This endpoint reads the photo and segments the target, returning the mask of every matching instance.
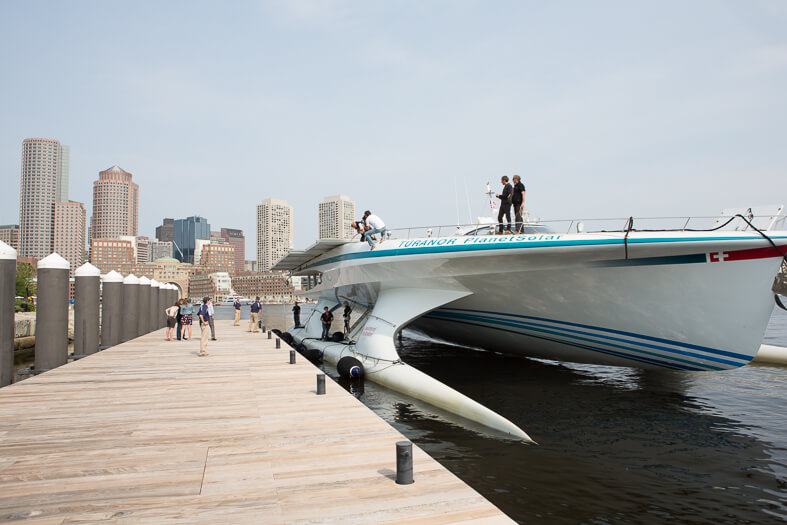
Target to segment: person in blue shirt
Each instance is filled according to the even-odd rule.
[[[258,295],[250,307],[251,311],[250,316],[249,332],[259,332],[258,323],[259,318],[259,314],[261,310],[261,306],[259,302],[260,297]]]
[[[210,329],[210,316],[208,304],[211,299],[208,297],[203,298],[201,307],[199,309],[198,314],[201,332],[200,347],[200,351],[199,356],[208,356],[207,347]]]
[[[234,304],[233,303],[234,311],[235,315],[234,326],[239,326],[242,305],[241,305],[240,301],[236,298]]]

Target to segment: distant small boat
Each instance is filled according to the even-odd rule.
[[[238,295],[234,293],[229,294],[224,301],[220,303],[220,306],[233,306],[236,300],[237,299],[242,305],[246,305],[251,304],[251,300],[242,296]]]

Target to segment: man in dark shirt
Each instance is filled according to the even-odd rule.
[[[299,306],[297,301],[296,300],[293,308],[292,308],[295,326],[295,328],[299,328],[300,326],[300,315],[301,307]]]
[[[234,321],[234,326],[239,326],[239,322],[241,313],[242,306],[238,298],[236,298],[233,305],[234,309],[235,320]]]
[[[512,187],[507,176],[503,176],[500,181],[503,185],[503,193],[495,195],[501,200],[498,216],[498,234],[503,234],[504,231],[503,226],[503,218],[506,217],[506,229],[507,233],[511,233],[510,228],[511,219]]]
[[[320,318],[321,319],[323,331],[322,332],[322,339],[326,341],[329,337],[330,328],[333,320],[333,314],[330,312],[328,307],[326,306],[323,313]]]
[[[251,305],[250,310],[250,315],[249,332],[259,332],[258,323],[261,306],[259,302],[259,296],[257,296],[255,300]]]
[[[523,233],[523,209],[525,197],[525,186],[521,181],[521,177],[518,175],[513,176],[514,187],[513,185],[512,203],[514,210],[516,226],[515,227],[515,233],[519,234]]]

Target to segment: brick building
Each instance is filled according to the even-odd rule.
[[[240,295],[249,298],[260,296],[262,302],[269,303],[284,303],[291,302],[293,298],[293,288],[284,273],[276,272],[245,272],[236,274],[232,278],[232,287],[235,292]]]

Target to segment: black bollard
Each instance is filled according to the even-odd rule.
[[[14,346],[15,324],[14,320],[15,300],[16,265],[17,251],[0,240],[0,388],[12,383],[14,366]]]
[[[275,347],[276,349],[280,349],[281,347],[281,341],[278,337],[275,341]]]
[[[70,264],[55,252],[37,262],[37,304],[36,327],[35,368],[39,371],[51,370],[67,363],[68,348],[69,288],[69,276]]]
[[[269,331],[267,331],[268,339],[272,339],[272,333],[269,329]]]
[[[325,374],[317,374],[317,395],[325,395],[326,392],[325,387]]]
[[[135,313],[138,304],[139,290],[139,278],[133,274],[129,274],[123,281],[123,312],[122,316],[123,320],[122,343],[131,340],[137,337],[137,319]]]
[[[158,327],[162,328],[166,327],[166,314],[165,310],[170,306],[167,301],[168,285],[164,283],[159,283],[159,300]]]
[[[148,333],[158,329],[159,309],[159,303],[158,299],[159,289],[159,284],[157,280],[151,278],[150,285],[150,292],[148,312]]]
[[[99,350],[99,306],[100,270],[89,263],[85,263],[74,272],[75,279],[74,312],[74,354],[81,355],[93,354]]]
[[[295,350],[290,350],[290,359],[289,364],[295,364],[296,362],[296,354]]]
[[[137,336],[141,336],[146,334],[150,331],[149,326],[149,314],[148,310],[150,306],[150,294],[151,290],[150,283],[150,279],[145,276],[139,277],[138,296],[138,301],[134,313],[137,323]]]
[[[396,443],[396,483],[402,485],[412,484],[414,482],[413,477],[412,443],[408,441],[400,441]]]
[[[101,304],[100,351],[118,344],[122,341],[123,325],[122,309],[123,299],[123,276],[113,270],[102,276]]]

